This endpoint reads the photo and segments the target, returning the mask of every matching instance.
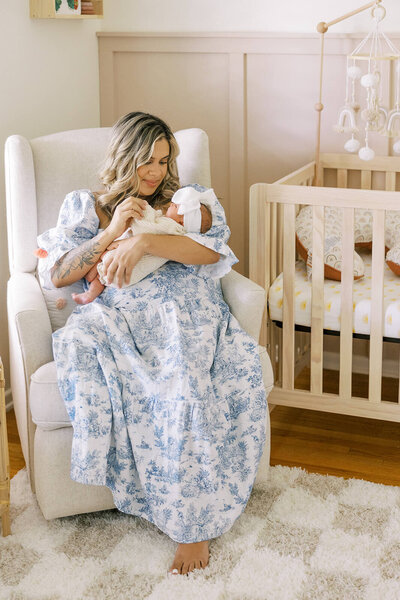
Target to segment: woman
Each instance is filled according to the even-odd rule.
[[[156,207],[168,202],[179,186],[176,164],[177,144],[168,126],[158,118],[142,113],[129,113],[116,123],[101,178],[104,189],[96,195],[87,190],[74,191],[65,198],[56,227],[39,237],[39,245],[46,250],[53,284],[58,288],[83,278],[107,247],[115,249],[105,267],[108,279],[117,285],[108,288],[91,304],[76,307],[64,327],[52,335],[60,390],[74,429],[70,476],[77,482],[110,487],[118,510],[148,519],[179,544],[169,572],[186,574],[196,568],[206,568],[209,558],[208,541],[229,530],[247,504],[265,442],[266,400],[256,342],[242,330],[223,299],[219,280],[237,260],[226,243],[230,234],[221,205],[216,198],[210,206],[213,227],[205,234],[188,234],[184,236],[142,235],[113,243],[126,228],[129,218],[141,218],[146,202]],[[135,285],[127,288],[120,287],[145,252],[169,259],[165,265]]]

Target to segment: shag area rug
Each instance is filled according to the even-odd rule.
[[[0,539],[0,600],[192,600],[394,600],[400,600],[400,488],[375,484],[359,480],[309,474],[301,469],[276,466],[270,469],[269,481],[254,488],[246,509],[230,531],[210,543],[210,564],[204,571],[196,571],[187,576],[166,576],[177,545],[148,521],[123,514],[115,510],[45,521],[30,490],[25,469],[21,471],[11,481],[12,536]]]

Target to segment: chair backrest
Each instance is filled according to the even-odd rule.
[[[111,128],[94,128],[62,132],[29,140],[16,134],[6,140],[5,155],[7,217],[10,272],[35,272],[37,262],[34,251],[37,246],[36,239],[39,234],[55,225],[61,204],[66,194],[72,190],[85,188],[94,190],[99,188],[98,172],[104,158],[110,137]],[[180,154],[177,161],[181,185],[192,183],[198,183],[207,187],[211,186],[209,151],[207,134],[199,128],[179,130],[174,134],[180,148]]]

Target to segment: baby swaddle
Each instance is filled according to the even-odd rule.
[[[183,235],[186,231],[184,227],[172,219],[164,216],[161,210],[157,210],[148,205],[146,208],[142,219],[133,220],[131,224],[118,240],[125,239],[137,235],[145,233],[169,235]],[[128,284],[123,283],[122,287],[126,287],[136,283],[166,263],[168,259],[145,253],[135,267],[134,267]],[[104,267],[101,261],[97,267],[100,281],[104,285],[109,285],[104,275]],[[116,287],[116,284],[112,283],[110,287]],[[106,256],[114,250],[111,250],[104,255]]]

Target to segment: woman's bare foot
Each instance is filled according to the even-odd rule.
[[[177,548],[174,560],[169,570],[169,573],[176,574],[186,574],[194,569],[203,569],[208,565],[209,559],[208,541],[201,541],[203,542],[184,544],[179,544]]]

